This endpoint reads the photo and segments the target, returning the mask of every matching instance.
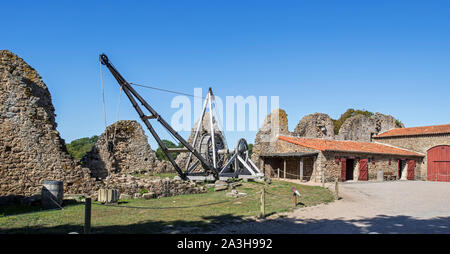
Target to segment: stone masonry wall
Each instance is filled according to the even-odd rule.
[[[93,187],[94,181],[90,177],[89,170],[76,164],[66,150],[64,140],[60,138],[55,120],[55,115],[49,91],[38,73],[22,59],[16,55],[6,50],[0,50],[0,196],[29,196],[40,192],[44,180],[64,180],[64,189],[76,194]]]
[[[354,173],[353,177],[356,181],[359,177],[359,159],[366,159],[370,158],[375,160],[368,163],[368,176],[369,180],[377,180],[377,172],[381,170],[386,173],[392,173],[393,175],[398,177],[398,159],[401,159],[397,156],[391,155],[380,155],[366,154],[346,153],[324,152],[319,157],[319,165],[318,170],[320,176],[321,170],[325,170],[325,177],[326,181],[333,181],[337,178],[340,179],[341,173],[341,162],[336,163],[336,157],[340,159],[352,157],[356,158],[354,166]],[[417,160],[416,173],[420,172],[420,161],[416,158],[409,158]]]
[[[421,153],[425,154],[425,157],[421,165],[421,169],[416,176],[420,176],[420,180],[426,180],[427,176],[427,159],[426,155],[428,150],[436,146],[443,145],[450,145],[450,134],[444,134],[442,135],[437,135],[417,136],[401,137],[379,138],[375,138],[374,142],[391,145],[394,146],[410,150]]]
[[[105,179],[109,173],[114,174],[126,173],[127,174],[153,172],[157,172],[161,162],[157,160],[156,155],[148,143],[148,139],[139,123],[135,121],[123,120],[115,123],[107,127],[104,133],[100,135],[99,139],[90,152],[87,153],[81,160],[82,165],[90,169],[93,177],[100,179]]]
[[[260,160],[259,156],[264,153],[268,153],[279,152],[275,147],[278,141],[277,135],[290,135],[288,128],[288,120],[287,115],[285,111],[281,109],[276,109],[269,114],[266,118],[264,123],[258,132],[255,139],[254,146],[252,152],[252,161],[257,162]]]

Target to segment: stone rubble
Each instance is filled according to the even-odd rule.
[[[240,192],[236,190],[232,190],[231,192],[227,193],[226,194],[227,197],[234,198],[246,197],[249,195],[246,193]]]

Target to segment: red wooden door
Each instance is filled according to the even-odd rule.
[[[407,178],[409,180],[415,180],[415,173],[416,161],[414,160],[410,160],[408,161]]]
[[[438,146],[433,148],[428,151],[427,156],[427,180],[432,181],[450,182],[450,146],[444,145],[442,146]]]
[[[359,162],[359,166],[360,170],[359,175],[359,180],[362,181],[368,181],[368,159],[361,159]]]
[[[341,180],[342,182],[346,181],[346,158],[342,158],[341,161]]]

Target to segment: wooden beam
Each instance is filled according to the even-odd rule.
[[[167,148],[167,151],[170,152],[175,152],[184,153],[191,152],[186,148]]]
[[[304,158],[303,156],[300,160],[300,167],[299,172],[300,170],[299,174],[301,182],[303,180],[304,168]]]

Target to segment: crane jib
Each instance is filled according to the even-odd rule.
[[[122,88],[125,93],[142,120],[150,132],[181,178],[187,181],[187,175],[180,167],[170,153],[168,149],[155,130],[149,121],[149,119],[155,119],[168,131],[188,150],[199,160],[206,173],[211,173],[215,179],[219,179],[219,171],[212,165],[193,147],[172,128],[129,84],[111,63],[105,54],[100,54],[100,62],[107,67],[116,80]],[[151,115],[145,115],[143,111],[136,101],[137,99],[145,109],[149,111]]]

